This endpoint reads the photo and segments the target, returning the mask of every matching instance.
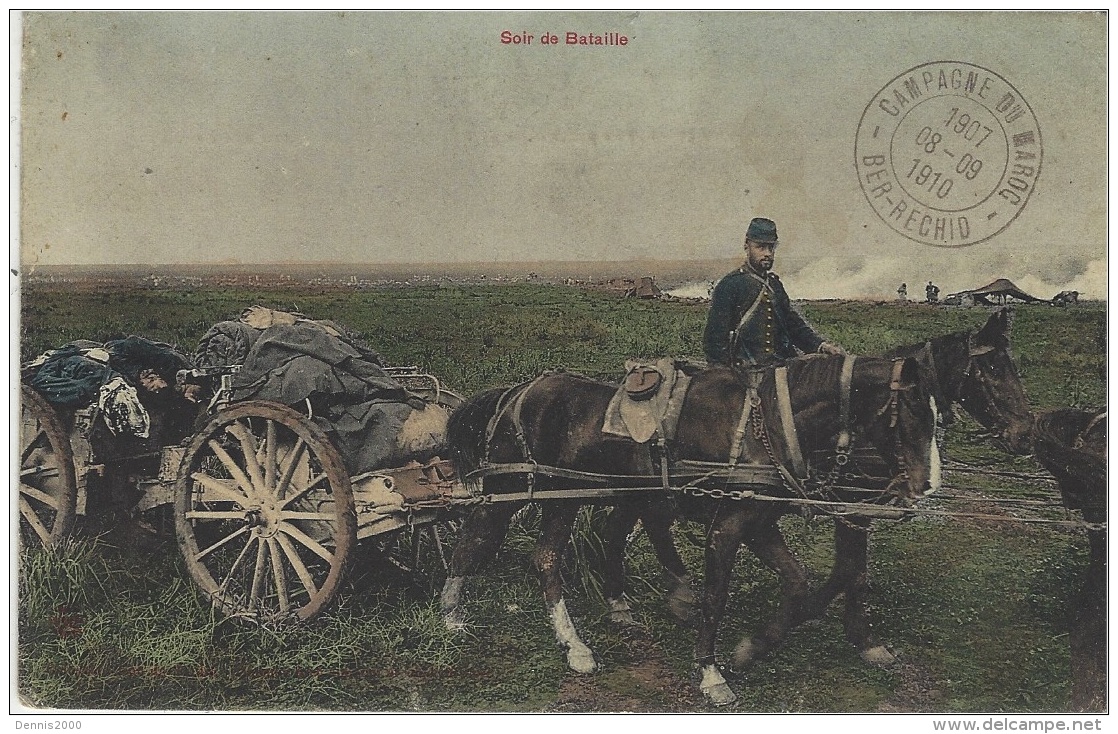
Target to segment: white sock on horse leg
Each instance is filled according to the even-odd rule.
[[[716,665],[711,664],[701,667],[701,676],[700,689],[704,696],[715,705],[727,705],[735,701],[736,697],[727,684]]]
[[[555,605],[549,608],[549,612],[556,635],[557,640],[561,646],[566,648],[569,667],[573,670],[580,673],[593,673],[597,667],[591,650],[580,638],[567,610],[564,599],[560,599]]]
[[[462,594],[466,577],[460,576],[447,577],[440,595],[440,606],[446,627],[451,630],[462,630],[466,625],[461,606]]]
[[[934,430],[930,447],[930,463],[929,486],[928,494],[937,492],[941,489],[942,473],[941,458]],[[938,419],[938,412],[935,403],[934,398],[929,398],[934,418]]]

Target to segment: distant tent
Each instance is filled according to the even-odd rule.
[[[1004,304],[1008,296],[1026,302],[1041,302],[1042,300],[1025,293],[1008,279],[1000,278],[985,286],[977,289],[959,292],[948,296],[945,302],[950,303],[954,302],[961,303],[968,301],[985,305]]]
[[[662,293],[660,289],[655,283],[653,277],[646,276],[640,278],[639,284],[631,291],[630,295],[638,298],[647,299],[651,299],[660,297]]]

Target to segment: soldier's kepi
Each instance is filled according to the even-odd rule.
[[[822,338],[793,307],[780,279],[772,271],[778,239],[775,222],[764,218],[754,218],[748,227],[745,239],[746,262],[739,268],[723,277],[713,289],[711,306],[704,333],[704,351],[709,364],[762,366],[793,358],[802,353],[844,354],[842,348]]]

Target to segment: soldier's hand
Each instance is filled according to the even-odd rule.
[[[819,347],[819,352],[823,354],[834,355],[845,355],[846,353],[842,347],[836,344],[829,342],[822,342]]]

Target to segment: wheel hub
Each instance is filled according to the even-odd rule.
[[[283,519],[280,508],[274,503],[265,503],[246,511],[244,520],[255,536],[264,537],[274,537],[279,531],[279,526]]]

